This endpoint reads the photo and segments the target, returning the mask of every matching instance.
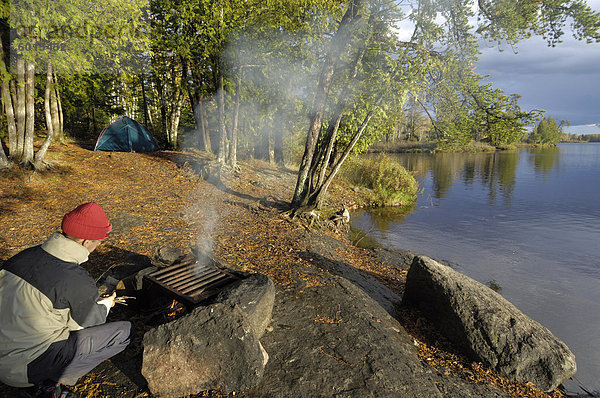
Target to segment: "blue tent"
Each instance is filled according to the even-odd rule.
[[[95,146],[94,150],[111,151],[138,152],[157,151],[159,147],[156,141],[145,127],[127,116],[123,116],[105,129],[100,135]]]

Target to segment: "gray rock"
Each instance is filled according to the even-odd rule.
[[[336,250],[343,247],[341,242],[333,238],[326,235],[320,235],[314,238],[313,234],[307,234],[305,238],[306,243],[306,252],[301,254],[308,260],[317,264],[325,272],[343,277],[360,288],[393,316],[396,316],[395,304],[401,302],[401,298],[391,290],[380,283],[372,276],[355,268],[348,265],[343,257]]]
[[[476,384],[470,384],[457,377],[448,376],[422,363],[417,357],[414,342],[398,322],[361,288],[340,276],[324,277],[319,286],[305,287],[300,281],[285,287],[277,286],[275,305],[273,315],[273,331],[264,335],[262,341],[271,358],[265,369],[264,377],[258,385],[240,395],[244,397],[375,397],[379,398],[426,397],[505,397],[497,388]]]
[[[215,301],[233,306],[237,305],[244,313],[257,339],[261,338],[270,322],[274,303],[275,293],[275,288],[272,280],[264,274],[253,274],[244,279],[237,281],[220,292]]]
[[[152,264],[160,267],[169,266],[175,263],[183,258],[183,255],[180,250],[173,248],[164,246],[166,247],[157,248],[152,258]]]
[[[203,307],[199,307],[186,316],[151,330],[145,334],[143,341],[144,350],[143,355],[142,374],[146,379],[151,393],[156,396],[167,397],[187,396],[212,389],[228,393],[247,389],[257,384],[262,376],[265,364],[265,355],[259,342],[241,310],[237,307],[218,303]]]
[[[550,391],[576,373],[575,357],[564,343],[555,337],[548,329],[525,315],[507,300],[486,286],[425,256],[416,256],[408,273],[403,300],[405,304],[416,305],[426,317],[430,318],[447,337],[467,352],[478,358],[503,376],[515,381],[532,383],[537,387],[545,391]]]

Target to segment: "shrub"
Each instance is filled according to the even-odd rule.
[[[352,158],[347,164],[344,174],[353,184],[367,188],[371,191],[373,205],[388,206],[392,205],[409,206],[413,204],[416,200],[418,184],[411,173],[393,159],[383,154],[379,154],[376,158],[364,159],[360,159]]]

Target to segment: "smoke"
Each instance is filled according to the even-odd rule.
[[[219,221],[219,216],[212,204],[205,200],[201,200],[202,192],[196,192],[191,199],[191,204],[183,213],[184,219],[189,223],[199,225],[200,232],[195,241],[190,242],[193,250],[201,263],[205,256],[209,256],[213,253],[214,233]]]
[[[308,43],[307,39],[300,34],[290,34],[280,30],[274,30],[262,35],[258,35],[247,32],[230,34],[233,38],[222,53],[225,75],[226,126],[229,133],[233,127],[234,108],[238,89],[240,95],[238,129],[238,156],[243,157],[251,156],[273,161],[279,161],[273,152],[281,149],[279,143],[284,143],[285,148],[289,148],[294,139],[294,132],[305,133],[308,123],[308,118],[318,80],[322,57],[323,48],[319,45]],[[218,114],[216,96],[204,99],[205,114],[213,151],[217,150]],[[194,133],[187,136],[182,147],[204,149],[201,125],[198,120],[201,113],[200,104],[195,104],[196,126]],[[286,161],[290,160],[291,153],[286,151]]]

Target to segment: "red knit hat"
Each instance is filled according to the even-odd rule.
[[[63,232],[68,235],[75,238],[90,240],[100,240],[106,238],[112,229],[112,225],[109,221],[103,209],[95,202],[89,202],[80,205],[70,212],[64,215],[61,227]]]

